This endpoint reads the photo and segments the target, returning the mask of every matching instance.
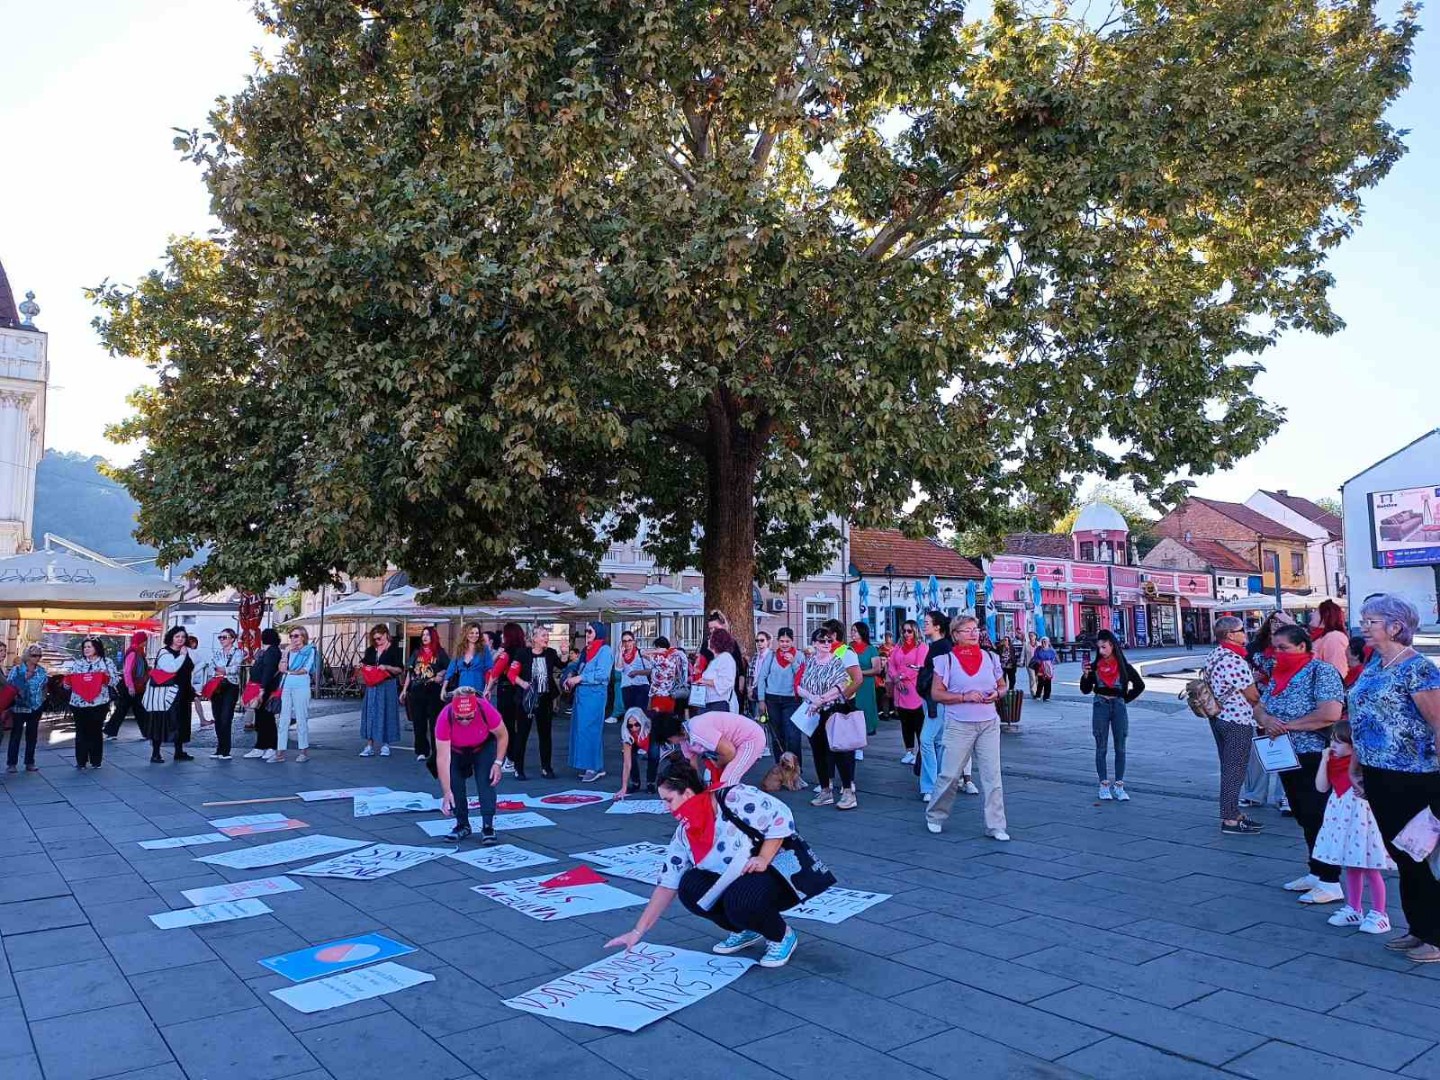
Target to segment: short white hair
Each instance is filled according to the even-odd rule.
[[[1244,629],[1244,622],[1237,616],[1221,616],[1214,621],[1213,628],[1213,638],[1217,644],[1223,643],[1230,633]]]
[[[628,724],[633,719],[638,720],[640,724],[640,738],[648,738],[651,726],[649,717],[641,708],[633,707],[625,711],[621,724],[621,737],[622,745],[628,745],[635,741],[629,730]]]
[[[1367,616],[1381,619],[1391,639],[1407,647],[1412,644],[1415,632],[1420,625],[1420,616],[1416,607],[1401,597],[1393,594],[1379,594],[1366,601],[1361,612],[1362,619]]]

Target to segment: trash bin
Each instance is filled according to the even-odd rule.
[[[997,710],[1002,726],[1002,730],[1015,730],[1020,724],[1025,691],[1018,689],[1006,691],[997,702]]]

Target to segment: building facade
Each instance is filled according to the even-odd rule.
[[[48,359],[48,336],[34,327],[33,316],[39,312],[31,294],[23,304],[17,305],[3,266],[0,264],[0,557],[32,550],[36,469],[43,454],[49,370]]]
[[[1247,499],[1245,505],[1307,538],[1309,585],[1313,593],[1340,598],[1346,595],[1345,545],[1341,518],[1310,500],[1295,496],[1282,489],[1277,491],[1258,491]]]
[[[1275,571],[1278,560],[1280,589],[1285,592],[1306,593],[1312,591],[1309,564],[1309,541],[1306,536],[1240,503],[1190,497],[1155,523],[1154,530],[1160,536],[1178,539],[1186,543],[1193,541],[1214,541],[1232,550],[1260,569],[1262,590],[1273,592],[1276,586]]]
[[[950,547],[930,539],[911,539],[894,530],[853,530],[850,534],[849,572],[847,607],[852,614],[840,617],[848,624],[857,621],[867,623],[873,641],[880,643],[888,633],[898,640],[905,620],[920,622],[925,610],[942,610],[952,617],[967,608],[967,595],[972,585],[977,593],[984,575],[977,565]]]

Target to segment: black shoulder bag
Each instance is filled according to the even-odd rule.
[[[782,848],[794,854],[800,866],[799,871],[789,878],[789,882],[803,900],[808,900],[837,884],[837,877],[814,852],[808,843],[795,832],[782,842]],[[731,787],[714,790],[722,817],[746,835],[752,842],[751,858],[757,856],[766,837],[732,812],[728,806],[725,798]]]

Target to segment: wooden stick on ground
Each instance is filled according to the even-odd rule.
[[[203,802],[201,806],[207,808],[216,807],[224,807],[301,800],[299,795],[226,801]]]

